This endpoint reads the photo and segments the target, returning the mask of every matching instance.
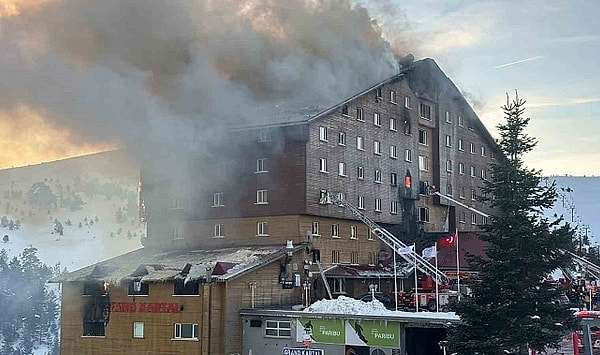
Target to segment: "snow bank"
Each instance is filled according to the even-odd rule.
[[[324,299],[317,301],[303,311],[310,313],[321,313],[344,314],[367,315],[406,317],[435,319],[456,320],[460,318],[453,312],[417,312],[391,311],[385,308],[383,304],[377,300],[367,302],[343,296],[339,296],[337,299],[329,300]]]

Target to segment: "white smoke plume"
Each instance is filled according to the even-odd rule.
[[[203,151],[203,142],[212,136],[212,128],[238,124],[251,124],[256,117],[255,108],[293,103],[313,106],[349,95],[393,74],[396,69],[395,56],[388,42],[383,39],[379,28],[366,9],[346,0],[161,0],[139,1],[117,0],[37,0],[35,6],[26,7],[10,16],[0,16],[0,112],[18,112],[18,107],[25,107],[39,114],[54,126],[76,132],[71,137],[81,143],[115,143],[134,152],[175,151],[184,154]],[[19,115],[10,118],[19,121]]]

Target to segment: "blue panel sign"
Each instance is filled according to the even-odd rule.
[[[287,348],[283,348],[283,355],[324,355],[324,350],[320,349],[302,348],[289,348],[285,347]]]

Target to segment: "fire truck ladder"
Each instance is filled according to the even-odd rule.
[[[576,254],[569,251],[565,251],[567,254],[571,256],[574,262],[578,264],[582,267],[590,274],[598,280],[600,280],[600,266],[599,266]]]
[[[388,231],[380,226],[370,218],[362,213],[357,207],[346,201],[338,194],[332,194],[326,190],[324,198],[320,203],[325,204],[335,204],[341,207],[345,207],[358,217],[362,222],[366,224],[370,231],[374,234],[384,243],[411,265],[415,265],[418,269],[426,274],[434,276],[441,282],[449,282],[447,276],[428,261],[420,255],[415,252],[405,254],[398,251],[399,248],[406,248],[408,246]]]
[[[585,269],[589,273],[597,279],[600,280],[600,266],[599,266],[576,254],[566,250],[560,250],[572,257],[573,262],[579,265]],[[436,191],[430,193],[430,195],[437,195],[465,208],[478,214],[489,218],[489,215],[452,198],[444,195]]]

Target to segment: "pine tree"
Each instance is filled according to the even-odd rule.
[[[530,118],[523,118],[525,101],[517,96],[511,102],[507,95],[507,103],[502,107],[507,122],[498,126],[500,136],[499,147],[504,154],[491,165],[492,179],[484,183],[482,200],[489,202],[496,212],[489,219],[489,223],[482,226],[484,233],[479,237],[487,243],[485,258],[473,256],[469,257],[472,267],[479,272],[471,284],[472,293],[454,305],[453,309],[461,318],[461,324],[450,328],[449,346],[452,351],[462,355],[475,354],[515,354],[526,353],[527,347],[543,350],[556,346],[563,336],[575,329],[577,321],[568,305],[562,305],[555,301],[563,290],[544,279],[557,268],[571,265],[570,256],[563,251],[571,248],[572,229],[560,217],[553,220],[543,217],[542,211],[549,208],[555,203],[557,194],[555,184],[543,185],[541,171],[525,168],[522,157],[536,146],[537,141],[524,132]]]

